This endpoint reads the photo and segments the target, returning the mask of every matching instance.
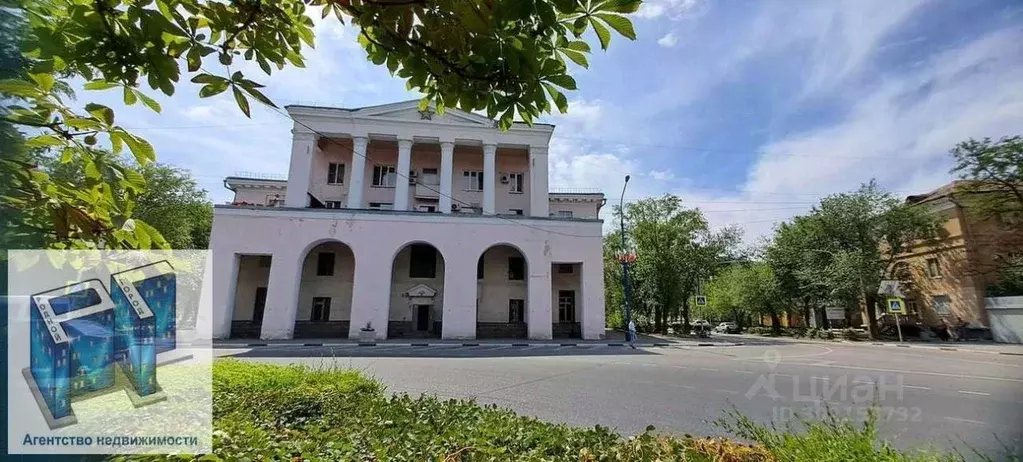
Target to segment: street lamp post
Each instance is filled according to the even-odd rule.
[[[624,220],[624,195],[630,176],[626,174],[620,201],[620,224],[622,244],[622,252],[623,280],[624,296],[626,337],[628,342],[634,342],[633,333],[630,328],[631,324],[631,289],[628,258],[626,254],[627,250]]]

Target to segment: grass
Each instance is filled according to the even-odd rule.
[[[492,405],[481,405],[469,400],[443,400],[430,396],[387,395],[379,384],[352,371],[312,369],[300,366],[280,366],[219,359],[214,366],[214,452],[201,460],[514,461],[817,461],[935,461],[958,460],[950,454],[903,452],[877,440],[873,417],[860,425],[833,417],[822,421],[799,421],[800,428],[776,428],[761,425],[733,411],[719,423],[724,429],[753,445],[722,438],[673,437],[657,434],[652,426],[639,435],[624,438],[606,427],[578,428],[538,421]],[[133,456],[117,460],[157,460],[152,456]]]

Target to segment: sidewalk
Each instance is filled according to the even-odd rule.
[[[241,339],[213,340],[213,348],[288,347],[293,347],[388,346],[420,347],[457,346],[473,347],[484,346],[545,347],[586,347],[595,346],[618,347],[629,347],[628,343],[621,339],[586,340],[574,339],[537,340],[517,339],[488,339],[466,340],[422,339],[390,339],[368,342],[339,338],[328,338],[324,339],[293,339],[275,340]],[[642,348],[655,347],[718,347],[741,346],[744,342],[718,340],[714,341],[695,341],[672,339],[662,339],[646,336],[641,336],[633,346]]]
[[[754,341],[773,341],[797,343],[814,343],[833,344],[838,343],[847,345],[866,346],[874,346],[926,349],[942,351],[954,351],[976,353],[982,353],[1023,356],[1023,345],[1015,344],[1004,344],[985,341],[973,342],[909,341],[905,342],[877,341],[870,340],[854,341],[839,339],[832,340],[788,337],[776,337],[747,334],[718,334],[719,336]]]

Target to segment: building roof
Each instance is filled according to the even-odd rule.
[[[935,201],[942,198],[951,197],[959,193],[967,193],[998,192],[1006,190],[997,186],[971,180],[955,180],[924,194],[912,195],[906,197],[906,202],[912,204]]]
[[[403,106],[409,104],[418,104],[419,100],[415,99],[398,102],[350,108],[328,106],[310,105],[294,104],[285,106],[285,109],[298,108],[339,111],[352,113],[369,110],[390,108]],[[481,117],[493,121],[480,114],[470,113],[457,108],[446,108],[445,111],[454,111],[459,113],[476,117]],[[524,122],[514,120],[513,125],[527,127],[531,125]],[[532,126],[539,126],[554,127],[554,124],[540,123],[533,123]],[[429,107],[434,108],[435,106],[432,102]]]

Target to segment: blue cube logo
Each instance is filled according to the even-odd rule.
[[[176,277],[170,263],[162,261],[111,275],[111,292],[107,291],[99,279],[91,279],[31,296],[31,367],[23,372],[51,430],[77,423],[70,404],[75,397],[114,387],[119,372],[131,386],[124,389],[137,407],[164,399],[157,381],[157,354],[176,349]]]

